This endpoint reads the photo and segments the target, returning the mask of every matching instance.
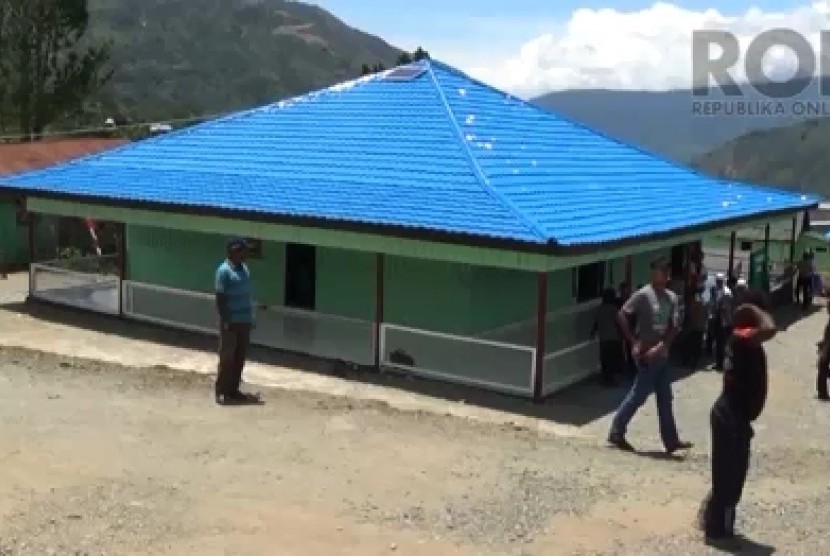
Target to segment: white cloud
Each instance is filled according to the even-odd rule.
[[[580,9],[572,13],[568,21],[529,41],[498,59],[491,57],[485,62],[466,60],[461,66],[472,75],[494,85],[523,96],[531,96],[553,90],[580,88],[595,88],[661,90],[690,87],[692,78],[691,36],[693,31],[707,29],[727,30],[737,36],[742,47],[741,61],[731,72],[736,81],[746,81],[743,63],[743,50],[753,37],[766,30],[781,28],[797,31],[807,38],[818,52],[819,34],[822,29],[830,29],[830,2],[823,0],[786,11],[766,12],[753,8],[740,15],[726,15],[714,9],[694,11],[666,3],[657,3],[642,11],[622,12],[612,9]],[[768,75],[773,78],[785,78],[795,71],[794,55],[786,48],[772,49],[763,62]],[[459,53],[459,62],[472,53]]]

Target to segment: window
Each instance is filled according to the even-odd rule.
[[[750,241],[742,241],[740,244],[740,250],[743,251],[751,251],[752,249],[752,242]]]
[[[825,253],[827,252],[827,248],[825,247],[815,247],[814,250],[814,252],[821,253]]]
[[[314,246],[301,244],[287,244],[285,250],[285,306],[308,310],[315,310],[316,306],[316,250]]]
[[[605,261],[580,266],[576,271],[576,298],[578,303],[582,303],[588,301],[601,297],[603,289],[605,285]]]

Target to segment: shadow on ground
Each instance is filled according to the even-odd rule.
[[[543,419],[563,425],[582,426],[603,418],[615,410],[624,396],[630,381],[624,380],[615,388],[601,388],[595,380],[587,380],[563,390],[540,403],[468,387],[421,379],[400,373],[388,372],[379,373],[373,369],[355,367],[346,363],[265,348],[252,348],[249,360],[265,364],[320,374],[372,385],[377,385],[483,408],[493,409],[524,416]],[[81,328],[90,331],[116,335],[126,338],[210,353],[216,351],[216,340],[210,336],[151,325],[36,302],[0,304],[0,311],[23,314],[41,321]],[[779,319],[789,325],[809,314],[796,307],[785,307]],[[679,368],[674,378],[675,382],[685,379],[700,369]]]
[[[778,329],[783,332],[801,320],[809,317],[817,312],[824,310],[824,306],[816,303],[806,309],[803,308],[799,305],[793,303],[780,306],[774,311],[774,315]]]

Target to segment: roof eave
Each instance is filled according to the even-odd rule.
[[[0,198],[36,197],[60,201],[85,203],[92,205],[176,213],[197,216],[210,216],[303,227],[312,227],[347,232],[385,234],[393,237],[462,245],[562,257],[588,255],[602,250],[623,249],[640,245],[645,242],[657,242],[667,240],[674,236],[705,233],[733,225],[737,226],[767,217],[771,218],[810,210],[818,206],[818,201],[798,207],[788,207],[725,220],[606,242],[571,245],[563,245],[553,239],[537,243],[506,238],[501,238],[386,224],[362,223],[308,216],[280,215],[250,211],[244,211],[144,201],[109,199],[90,196],[41,191],[0,184]]]

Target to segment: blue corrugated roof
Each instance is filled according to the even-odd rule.
[[[144,202],[432,230],[540,244],[553,241],[568,246],[611,242],[778,211],[805,208],[816,203],[818,199],[784,191],[715,180],[643,152],[487,86],[446,65],[431,60],[413,79],[393,80],[383,73],[217,120],[54,167],[2,179],[6,186],[32,191],[131,202]]]

